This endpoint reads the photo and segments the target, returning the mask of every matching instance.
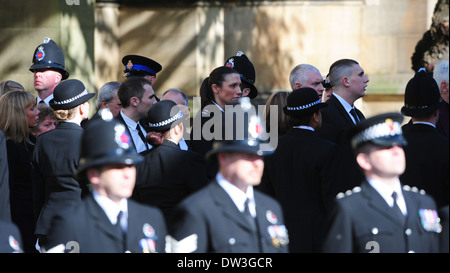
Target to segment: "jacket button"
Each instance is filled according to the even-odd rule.
[[[228,242],[230,245],[234,245],[236,241],[235,238],[229,238]]]
[[[373,232],[371,233],[375,235],[378,234],[378,230],[375,226],[374,228],[372,228],[371,232]]]
[[[408,237],[409,236],[412,234],[412,230],[409,228],[408,227],[405,231],[405,233]]]

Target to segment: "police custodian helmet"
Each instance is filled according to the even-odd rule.
[[[45,37],[43,43],[37,46],[34,52],[32,61],[32,65],[29,69],[32,73],[36,70],[43,69],[48,69],[55,70],[61,73],[62,77],[62,80],[69,78],[69,73],[65,67],[65,58],[63,53],[59,46],[54,42],[51,38]]]
[[[80,166],[78,170],[78,174],[82,173],[87,169],[108,164],[122,163],[128,165],[134,165],[142,161],[144,159],[135,150],[131,142],[131,137],[128,133],[124,125],[114,119],[109,109],[103,109],[98,112],[101,118],[93,120],[87,125],[83,134],[82,141],[80,161]]]
[[[273,147],[269,146],[264,139],[267,137],[261,118],[257,114],[248,97],[243,97],[232,107],[235,109],[231,110],[225,109],[225,115],[232,113],[233,115],[232,119],[225,117],[225,140],[215,140],[213,144],[213,149],[206,154],[206,157],[209,158],[221,152],[239,152],[255,154],[261,156],[271,155],[274,151]],[[227,120],[233,120],[229,125]],[[232,132],[232,136],[230,137],[228,132]]]

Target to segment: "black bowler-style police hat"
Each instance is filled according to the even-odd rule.
[[[434,111],[438,109],[441,99],[439,87],[434,79],[431,74],[426,72],[424,68],[420,69],[408,83],[405,90],[404,105],[401,109],[401,113],[407,116],[418,117],[430,115]]]
[[[156,77],[157,73],[162,70],[162,66],[157,62],[153,60],[143,56],[137,55],[127,55],[122,58],[122,63],[125,67],[124,73],[126,77],[135,76],[151,75]]]
[[[76,79],[70,79],[60,83],[55,87],[54,92],[54,98],[49,102],[49,106],[54,110],[66,110],[71,109],[87,101],[96,95],[93,93],[89,93],[82,82]]]
[[[51,69],[60,72],[62,76],[62,80],[69,78],[69,73],[65,67],[65,58],[63,53],[59,46],[54,42],[51,38],[45,37],[43,44],[38,45],[34,52],[32,61],[32,65],[29,69],[32,73],[36,70],[43,69]]]
[[[325,78],[322,83],[322,84],[324,88],[330,88],[332,87],[331,82],[329,78],[329,74],[327,74]]]
[[[405,146],[407,143],[402,134],[401,123],[403,120],[403,115],[399,113],[394,112],[392,113],[385,113],[373,116],[362,121],[350,129],[348,135],[351,141],[352,148],[356,149],[368,143],[378,146],[388,147],[393,146]]]
[[[283,109],[284,113],[289,116],[298,117],[314,112],[321,108],[328,106],[326,103],[322,103],[317,93],[314,89],[307,87],[303,88],[300,88],[293,91],[288,95],[287,100],[287,105]]]
[[[122,163],[128,165],[134,165],[142,161],[143,157],[137,153],[132,144],[131,137],[127,132],[125,125],[113,119],[113,116],[109,109],[103,109],[98,112],[101,118],[95,119],[88,123],[84,131],[82,138],[80,161],[80,165],[77,171],[78,175],[90,168],[110,164]]]
[[[250,92],[248,96],[251,100],[257,96],[258,92],[257,88],[254,86],[256,74],[255,76],[255,69],[253,65],[248,58],[242,51],[238,51],[236,55],[228,58],[224,65],[230,67],[238,71],[241,77],[241,80],[247,83],[250,87]]]
[[[164,100],[158,102],[149,109],[147,117],[148,122],[147,127],[148,131],[163,132],[169,130],[173,126],[182,123],[183,119],[183,114],[180,110],[176,103],[170,100]]]
[[[227,131],[225,133],[225,140],[215,140],[213,144],[213,149],[206,154],[206,157],[209,158],[221,152],[241,152],[255,154],[261,156],[269,155],[273,153],[274,149],[264,142],[262,138],[266,133],[262,121],[252,106],[249,97],[243,97],[238,100],[238,102],[232,106],[235,108],[231,111],[225,108],[225,115],[232,113],[234,114],[232,119],[225,118],[225,130],[230,130],[232,125],[233,133],[231,137],[227,137]],[[227,124],[227,120],[232,120],[232,124]]]

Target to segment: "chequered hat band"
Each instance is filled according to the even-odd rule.
[[[307,105],[303,105],[295,107],[290,107],[288,105],[286,109],[290,111],[302,110],[307,109],[311,107],[320,103],[321,101],[320,99],[316,101],[308,104]]]
[[[166,126],[166,125],[171,123],[183,117],[183,115],[181,111],[179,111],[176,115],[166,120],[156,123],[148,123],[149,125],[149,127],[159,127]]]
[[[53,103],[56,105],[61,105],[68,104],[86,95],[88,95],[88,92],[85,88],[84,91],[74,97],[61,101],[56,101],[56,98]]]
[[[397,122],[388,123],[380,123],[372,126],[364,130],[353,137],[352,142],[352,146],[355,147],[361,143],[369,142],[375,139],[383,138],[387,137],[391,137],[402,134],[401,124]]]

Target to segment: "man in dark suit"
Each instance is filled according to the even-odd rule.
[[[142,160],[141,156],[136,153],[124,126],[112,118],[111,112],[106,109],[101,111],[102,119],[95,120],[88,124],[82,139],[81,154],[81,163],[76,175],[81,179],[88,179],[92,187],[92,192],[78,204],[58,214],[53,220],[45,247],[48,252],[56,252],[109,253],[132,252],[136,253],[165,252],[166,227],[162,214],[157,208],[141,205],[128,199],[131,195],[135,184],[136,169],[134,165]]]
[[[88,118],[89,108],[89,104],[88,100],[96,95],[92,93],[88,93],[84,85],[80,80],[70,79],[61,83],[55,88],[54,95],[54,99],[50,102],[50,106],[54,109],[55,115],[60,121],[58,125],[55,129],[40,135],[36,143],[32,160],[33,167],[32,174],[33,185],[35,190],[35,206],[38,217],[35,232],[40,242],[44,242],[53,215],[57,212],[73,205],[80,201],[83,194],[87,193],[87,185],[81,183],[74,178],[73,174],[78,167],[80,158],[80,147],[83,130],[80,125],[82,120]]]
[[[439,88],[434,79],[424,71],[420,71],[408,82],[405,92],[405,104],[400,111],[405,115],[411,117],[411,122],[403,126],[402,130],[405,138],[409,144],[404,148],[406,159],[406,170],[400,177],[401,182],[423,189],[434,198],[439,208],[449,204],[449,138],[439,133],[436,127],[439,115],[439,111],[440,95]]]
[[[348,129],[354,127],[356,124],[365,119],[364,115],[354,106],[354,102],[365,95],[367,84],[369,80],[358,62],[350,59],[341,59],[332,64],[330,68],[329,75],[330,83],[333,87],[333,95],[325,102],[330,106],[322,109],[322,126],[318,133],[322,137],[337,144],[342,151],[341,156],[342,166],[347,171],[343,172],[342,182],[340,186],[340,191],[344,191],[350,189],[359,184],[363,176],[355,160],[348,140],[345,136]]]
[[[259,184],[263,172],[264,162],[261,156],[271,152],[270,148],[263,151],[260,140],[262,129],[262,124],[256,115],[248,114],[248,120],[244,120],[244,131],[240,139],[236,136],[231,140],[215,141],[214,148],[207,156],[217,156],[219,164],[219,171],[213,181],[205,187],[185,199],[174,211],[174,223],[168,228],[171,237],[169,241],[173,252],[209,252],[234,253],[251,252],[255,253],[270,252],[288,252],[288,235],[284,223],[282,209],[278,202],[272,198],[252,188]],[[241,99],[250,105],[250,99],[246,97]],[[236,121],[244,118],[238,115],[233,124],[237,125]]]
[[[437,252],[439,245],[439,233],[441,229],[435,203],[432,197],[414,187],[403,186],[399,179],[400,174],[405,170],[405,156],[402,147],[407,144],[402,135],[401,124],[403,117],[400,113],[385,113],[370,118],[362,122],[348,133],[359,165],[364,172],[366,178],[361,185],[343,193],[337,194],[337,200],[327,226],[328,233],[325,238],[323,252],[352,252],[363,253],[372,252],[395,253],[418,252]]]
[[[138,153],[151,149],[151,146],[144,140],[147,133],[141,120],[146,118],[149,108],[157,102],[155,94],[151,84],[147,79],[140,77],[130,77],[124,82],[120,86],[117,94],[123,107],[116,118],[120,122],[125,125],[127,131],[131,137],[133,145]]]
[[[290,123],[293,127],[284,135],[280,137],[275,153],[264,158],[265,164],[264,173],[261,184],[258,189],[274,197],[282,206],[287,227],[290,237],[289,247],[291,252],[301,253],[320,252],[322,233],[325,217],[331,206],[337,193],[335,186],[339,181],[340,162],[338,158],[338,146],[334,143],[319,137],[316,132],[320,128],[322,120],[321,109],[328,104],[321,103],[317,92],[311,88],[301,88],[293,91],[287,98],[287,106],[283,109],[286,115],[290,116]]]
[[[179,144],[184,132],[183,120],[186,119],[176,103],[170,100],[162,100],[153,106],[148,113],[149,129],[151,134],[156,134],[161,136],[162,140],[158,136],[158,141],[163,141],[160,145],[156,145],[144,155],[144,160],[136,166],[136,185],[133,194],[133,199],[139,202],[155,206],[161,209],[168,224],[171,218],[173,209],[179,202],[190,194],[198,190],[204,186],[209,182],[206,175],[204,158],[197,153],[181,150]]]

